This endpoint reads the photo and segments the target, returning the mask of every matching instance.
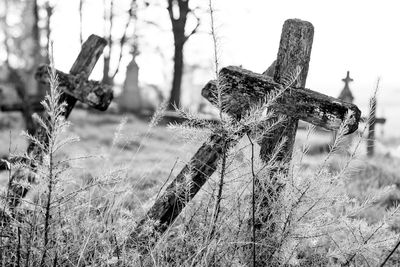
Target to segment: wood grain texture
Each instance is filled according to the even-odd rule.
[[[87,104],[91,107],[103,111],[107,109],[111,102],[113,98],[113,94],[112,87],[108,85],[103,84],[97,81],[90,81],[86,80],[86,75],[75,75],[67,74],[63,72],[57,70],[56,73],[58,78],[59,86],[58,88],[66,94],[75,98],[75,99]],[[35,76],[36,80],[41,83],[49,85],[49,78],[50,78],[48,65],[41,65],[37,70]]]
[[[367,148],[367,156],[371,158],[374,154],[375,150],[375,135],[376,115],[376,109],[377,101],[375,96],[370,99],[370,109],[368,123],[368,129]]]
[[[278,114],[283,114],[293,118],[299,119],[324,128],[330,130],[337,130],[345,119],[347,113],[351,113],[351,118],[347,127],[347,135],[357,130],[360,119],[361,113],[357,106],[305,88],[288,88],[282,94],[270,107]],[[224,111],[237,118],[245,114],[252,105],[266,99],[267,95],[280,90],[281,86],[269,77],[233,66],[229,66],[220,70],[220,76],[221,83],[226,90],[223,91],[223,103]],[[217,87],[214,81],[210,81],[202,90],[202,96],[212,103],[216,104]]]
[[[174,221],[189,201],[191,201],[201,188],[216,170],[219,161],[222,157],[224,146],[228,149],[237,144],[237,142],[244,134],[239,133],[236,139],[229,139],[217,134],[212,134],[207,142],[203,143],[189,162],[169,185],[161,196],[156,200],[154,204],[142,219],[139,221],[137,226],[130,236],[126,246],[139,248],[144,253],[148,248],[153,246],[159,236],[163,234]],[[144,229],[151,229],[149,226],[153,227],[153,231],[149,234],[149,231]]]
[[[270,184],[262,189],[265,184],[265,178],[255,177],[255,190],[254,194],[259,206],[259,213],[254,225],[256,232],[256,243],[262,242],[263,238],[265,234],[274,235],[276,225],[270,222],[274,220],[274,213],[271,208],[275,202],[279,199],[280,193],[285,184],[278,178],[284,175],[289,175],[289,170],[298,123],[298,118],[294,117],[286,116],[286,120],[278,127],[269,131],[262,138],[260,143],[260,157],[267,166],[273,157],[275,149],[280,143],[284,142],[282,147],[278,151],[273,163],[276,167],[270,170],[269,175]],[[275,68],[274,80],[279,83],[284,83],[287,75],[294,72],[298,67],[302,70],[292,85],[294,88],[289,92],[293,94],[298,92],[298,87],[305,87],[306,80],[308,72],[314,29],[311,23],[295,19],[291,19],[284,22]],[[273,242],[270,248],[260,250],[257,246],[257,257],[256,266],[265,266],[274,253],[275,250]],[[284,102],[288,99],[284,97]]]
[[[107,44],[106,40],[96,35],[92,34],[88,38],[83,44],[80,52],[72,67],[71,68],[69,73],[73,75],[77,75],[79,74],[87,79],[95,66],[104,49]],[[61,102],[66,102],[67,104],[65,116],[67,119],[77,101],[76,98],[67,94],[63,94],[60,99]]]
[[[294,83],[292,85],[294,88],[305,87],[308,71],[314,32],[314,28],[311,23],[297,19],[290,19],[285,21],[283,26],[277,58],[275,68],[274,80],[278,83],[282,83],[286,75],[292,72],[297,68],[301,68],[301,72]],[[280,140],[286,139],[284,147],[279,153],[278,158],[286,162],[290,162],[298,123],[298,119],[294,117],[287,117],[287,119],[280,128],[277,129],[265,136],[261,142],[260,158],[267,162],[268,162],[276,144],[280,143]],[[293,93],[298,90],[292,90]]]

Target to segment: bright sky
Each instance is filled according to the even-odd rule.
[[[396,128],[400,129],[399,108],[400,104],[400,18],[399,14],[400,4],[399,0],[338,0],[332,1],[310,0],[282,0],[276,1],[254,0],[213,0],[217,10],[216,17],[218,26],[217,33],[220,38],[219,46],[221,66],[232,65],[239,65],[256,72],[263,72],[276,57],[283,22],[289,18],[298,18],[311,22],[315,28],[314,40],[307,83],[307,87],[336,97],[344,86],[342,80],[349,69],[354,82],[350,85],[357,104],[364,108],[374,88],[377,77],[381,76],[381,88],[378,100],[378,113],[388,116],[388,124],[399,121]],[[140,32],[144,37],[141,46],[142,56],[138,58],[141,82],[157,84],[167,91],[170,86],[172,59],[172,35],[167,11],[163,8],[142,13],[142,17],[151,18],[161,24],[163,31],[147,25]],[[56,64],[65,71],[69,69],[79,50],[79,33],[78,0],[58,1],[56,13],[53,20]],[[213,55],[210,35],[200,33],[192,38],[187,44],[185,50],[185,60],[191,64],[199,63],[207,66]],[[85,38],[91,33],[103,34],[101,0],[87,0],[85,8],[84,34]],[[118,0],[117,11],[123,15],[127,7],[128,0]],[[209,21],[206,17],[201,28],[202,32],[209,31]],[[101,61],[92,77],[99,78],[101,73]],[[163,60],[155,50],[156,46],[164,52]],[[205,4],[205,0],[191,0],[191,3]],[[123,81],[124,67],[122,72],[117,81]],[[125,56],[123,66],[129,62],[129,56]],[[122,31],[122,25],[116,27],[116,31]],[[212,76],[210,69],[210,77],[204,77],[204,83]],[[166,0],[158,0],[163,6]]]
[[[227,58],[232,58],[232,63],[241,64],[246,68],[259,72],[263,71],[276,56],[278,48],[281,29],[284,21],[288,18],[298,18],[312,22],[315,30],[307,87],[334,95],[338,94],[343,85],[341,80],[349,69],[354,80],[351,87],[357,98],[367,97],[371,91],[378,76],[382,78],[382,95],[396,90],[400,97],[400,82],[398,61],[400,63],[400,17],[397,13],[400,9],[400,2],[393,0],[378,1],[366,0],[340,0],[332,1],[310,0],[303,1],[293,0],[268,1],[258,0],[246,0],[246,6],[240,5],[239,1],[225,0],[219,0],[221,6],[227,6],[221,13],[220,21],[227,27],[223,33],[226,37]]]

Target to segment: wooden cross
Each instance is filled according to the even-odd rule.
[[[59,82],[59,88],[62,92],[60,99],[60,103],[65,102],[67,105],[64,115],[67,119],[78,100],[94,108],[105,111],[113,99],[113,92],[111,87],[100,83],[96,81],[89,81],[87,80],[103,50],[107,43],[105,39],[95,35],[91,35],[83,44],[81,50],[70,71],[70,74],[66,74],[60,71],[57,71]],[[19,204],[21,199],[27,194],[28,190],[20,181],[26,181],[33,184],[35,174],[25,168],[20,168],[16,170],[11,179],[14,183],[10,186],[10,198],[9,203],[11,210]],[[35,77],[39,81],[45,83],[49,83],[49,75],[48,70],[49,66],[40,66],[37,71]],[[27,147],[27,153],[41,162],[41,156],[43,152],[39,146],[32,143]],[[48,135],[44,128],[38,128],[34,137],[43,142],[48,144]],[[36,165],[31,168],[35,169]]]
[[[236,118],[240,118],[252,104],[256,104],[270,93],[279,90],[281,81],[285,72],[300,66],[302,71],[293,86],[283,93],[276,103],[271,107],[275,112],[288,116],[287,123],[272,136],[265,137],[261,145],[261,159],[267,159],[275,146],[277,141],[286,136],[288,140],[280,160],[287,162],[291,157],[298,119],[332,130],[337,130],[349,112],[351,117],[347,126],[347,134],[354,132],[358,127],[361,111],[354,105],[304,88],[307,73],[313,33],[313,29],[311,23],[295,19],[286,21],[283,27],[282,36],[277,60],[264,74],[274,73],[274,79],[236,67],[230,67],[224,68],[220,71],[219,78],[227,89],[224,93],[224,111]],[[175,178],[142,219],[138,223],[136,229],[131,233],[126,246],[142,248],[146,252],[142,246],[151,247],[160,235],[166,231],[189,201],[193,198],[209,178],[215,171],[224,151],[234,146],[245,133],[240,131],[236,136],[227,140],[220,134],[212,134],[209,138],[198,150],[188,163]],[[212,103],[216,103],[217,89],[213,80],[203,88],[202,95]],[[150,223],[153,227],[153,233],[149,233],[143,229],[148,229]]]
[[[367,156],[371,157],[374,155],[375,149],[375,128],[376,124],[385,124],[386,120],[385,118],[376,118],[376,111],[377,101],[376,97],[372,97],[370,100],[370,111],[368,120],[367,120],[369,124],[368,127],[367,148]]]

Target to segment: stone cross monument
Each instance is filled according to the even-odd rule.
[[[346,102],[351,103],[353,103],[354,98],[350,90],[349,86],[350,82],[351,82],[355,81],[351,78],[350,77],[349,71],[347,71],[347,73],[346,78],[342,79],[342,80],[345,84],[345,85],[338,98],[339,99]]]

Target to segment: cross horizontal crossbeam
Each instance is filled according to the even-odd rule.
[[[278,114],[282,114],[302,120],[329,130],[337,130],[346,117],[346,113],[351,113],[347,126],[347,134],[353,133],[358,127],[358,123],[360,119],[361,113],[357,106],[323,94],[318,92],[303,88],[293,88],[289,87],[276,99],[275,103],[271,103],[271,108]],[[223,86],[222,97],[224,111],[237,117],[241,117],[251,106],[258,103],[262,100],[266,100],[268,95],[278,91],[283,86],[275,82],[269,77],[259,74],[234,66],[222,68],[219,74],[220,82]],[[216,104],[217,88],[214,81],[210,81],[202,90],[202,96],[214,104]]]
[[[90,81],[86,79],[86,74],[80,75],[74,75],[65,73],[61,71],[57,70],[56,72],[58,79],[59,84],[58,88],[67,94],[84,103],[85,103],[94,108],[103,111],[107,109],[111,102],[113,98],[113,94],[112,87],[108,85],[101,83],[97,81]],[[41,65],[37,70],[35,76],[36,80],[40,82],[45,84],[49,84],[49,78],[50,78],[48,65]]]

